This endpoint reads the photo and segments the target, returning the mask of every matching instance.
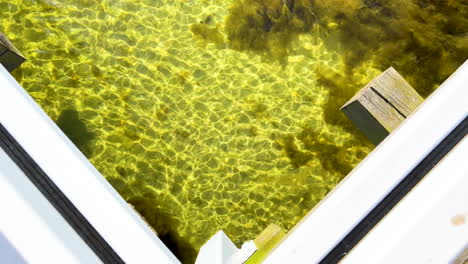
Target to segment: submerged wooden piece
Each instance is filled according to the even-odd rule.
[[[258,249],[246,263],[247,264],[257,264],[262,262],[273,248],[285,237],[285,233],[282,228],[275,224],[270,224],[254,241],[254,242]]]
[[[373,143],[377,145],[390,133],[423,102],[423,99],[401,75],[392,67],[391,67],[373,80],[363,88],[340,109],[369,139]]]
[[[21,65],[26,59],[25,58],[13,45],[1,32],[0,34],[0,63],[10,72]]]

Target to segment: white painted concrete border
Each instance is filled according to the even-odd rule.
[[[428,173],[420,183],[363,239],[343,260],[342,264],[379,263],[383,264],[404,263],[452,263],[468,244],[468,137],[465,137],[432,171]]]
[[[398,128],[390,135],[362,162],[299,223],[291,230],[286,238],[273,250],[264,263],[296,263],[317,263],[359,223],[420,161],[468,115],[468,60],[447,80]]]
[[[126,263],[180,263],[176,258],[142,220],[73,144],[7,71],[4,67],[0,64],[0,121],[4,126],[38,164],[85,217]],[[39,248],[46,245],[38,244]]]
[[[0,234],[9,245],[0,245],[0,262],[9,264],[24,263],[68,263],[72,264],[87,263],[102,263],[99,259],[63,218],[0,147]]]
[[[231,256],[235,255],[239,250],[226,234],[221,230],[214,235],[202,246],[196,259],[195,264],[213,264],[228,263]]]

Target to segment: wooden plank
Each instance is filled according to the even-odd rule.
[[[5,52],[7,51],[7,47],[4,45],[3,44],[1,41],[1,38],[0,41],[0,56]]]
[[[361,94],[359,101],[376,119],[387,131],[392,131],[406,118],[400,112],[389,104],[388,104],[386,100],[379,95],[373,89],[368,89]]]
[[[389,103],[401,112],[405,118],[411,114],[424,100],[403,77],[392,67],[390,67],[374,81],[371,85],[371,87],[381,94],[385,98],[389,101]]]
[[[273,248],[285,237],[285,233],[282,228],[275,224],[271,224],[253,241],[257,247],[257,251],[244,263],[249,264],[254,264],[261,263],[266,257]]]
[[[363,132],[372,143],[376,145],[384,139],[389,134],[388,130],[384,128],[380,122],[367,110],[362,103],[356,100],[352,102],[346,107],[342,109],[343,113]]]
[[[412,113],[424,100],[399,73],[391,67],[374,79],[351,98],[340,110],[377,146],[384,138],[402,123],[404,119]]]
[[[11,72],[12,71],[21,65],[26,59],[2,33],[0,33],[0,62],[7,70]]]

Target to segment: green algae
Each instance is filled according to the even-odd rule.
[[[291,165],[295,168],[297,168],[301,166],[304,166],[308,162],[314,158],[314,157],[313,153],[307,151],[303,151],[299,150],[295,142],[295,137],[292,135],[285,135],[280,144],[282,148],[283,148],[286,155],[290,160]]]
[[[468,57],[467,18],[468,6],[466,1],[394,0],[375,1],[371,0],[245,0],[237,1],[179,0],[175,1],[127,0],[92,1],[74,0],[58,1],[0,0],[2,20],[0,27],[29,60],[13,73],[29,93],[62,128],[125,199],[137,210],[184,263],[193,263],[197,250],[218,230],[223,229],[238,246],[257,235],[273,221],[286,230],[290,229],[373,148],[370,144],[339,111],[340,107],[360,88],[391,64],[425,97]]]
[[[225,42],[224,37],[219,30],[219,28],[215,26],[211,26],[205,22],[204,23],[200,23],[192,24],[190,27],[191,32],[195,35],[208,42],[213,43],[218,47],[220,47],[224,46]]]
[[[168,204],[165,206],[172,206],[177,207],[177,204],[166,199],[157,199],[150,191],[141,195],[132,197],[128,202],[133,205],[136,210],[141,214],[149,225],[158,227],[157,233],[160,238],[173,253],[178,256],[183,256],[184,261],[195,259],[197,252],[188,242],[188,238],[182,237],[180,233],[177,230],[177,226],[181,224],[177,215],[173,214],[169,214],[163,209],[159,205],[155,204],[155,199],[162,203]]]
[[[226,17],[225,26],[226,33],[230,48],[238,50],[249,50],[257,52],[280,59],[287,55],[287,48],[290,42],[300,34],[310,30],[315,20],[315,16],[307,1],[300,1],[290,0],[286,1],[280,0],[242,0],[234,2],[230,9],[229,15]]]
[[[337,43],[344,51],[344,57],[350,70],[362,63],[372,60],[376,67],[382,71],[391,66],[396,67],[414,86],[422,95],[427,96],[435,89],[434,85],[442,82],[466,59],[468,23],[467,1],[444,1],[416,0],[412,1],[394,0],[377,1],[371,0],[329,0],[241,0],[233,3],[225,20],[224,31],[230,49],[255,52],[268,59],[272,59],[287,63],[287,56],[291,54],[291,44],[302,34],[316,34],[314,25],[320,27],[320,36],[328,47],[338,49]],[[218,30],[211,32],[204,30],[205,40],[216,42],[209,38],[222,39]],[[433,64],[432,60],[445,60],[444,64]],[[426,76],[422,80],[419,76]]]
[[[90,157],[92,152],[90,148],[90,142],[96,138],[93,133],[89,131],[84,121],[79,118],[79,114],[76,110],[68,109],[61,112],[56,122],[56,123],[60,128],[69,138],[86,156]]]
[[[336,21],[337,27],[327,32],[333,37],[329,40],[350,43],[343,46],[347,54],[345,58],[350,69],[371,59],[381,71],[393,65],[413,86],[422,96],[427,96],[444,80],[466,59],[468,40],[466,36],[468,25],[467,1],[415,1],[387,0],[385,1],[364,1],[366,8],[360,8],[349,14],[342,14]],[[324,25],[330,22],[326,19],[337,14],[325,9],[322,13],[324,17],[320,23]],[[441,61],[444,63],[434,63],[434,61]]]

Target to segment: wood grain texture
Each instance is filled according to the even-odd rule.
[[[391,67],[374,79],[363,88],[344,105],[341,109],[346,116],[376,145],[381,142],[384,138],[401,124],[405,118],[409,116],[424,100],[401,75],[392,67]]]

